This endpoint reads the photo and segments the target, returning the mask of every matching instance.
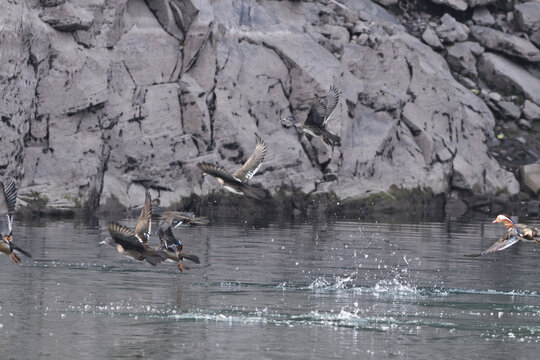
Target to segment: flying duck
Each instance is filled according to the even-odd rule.
[[[170,226],[174,229],[182,225],[203,225],[208,224],[208,219],[205,217],[196,217],[194,213],[190,212],[170,211],[165,211],[157,206],[153,206],[152,211],[152,217],[161,221],[160,224],[161,227]]]
[[[181,260],[187,259],[192,261],[196,263],[200,263],[199,258],[195,255],[191,255],[182,253],[183,246],[181,242],[174,237],[171,226],[166,226],[165,229],[161,227],[158,230],[158,234],[160,241],[160,245],[157,250],[165,253],[170,260],[177,262],[178,270],[181,271],[185,270],[189,270],[189,267],[184,266],[181,262]]]
[[[341,147],[341,139],[340,137],[329,132],[326,128],[327,123],[339,101],[340,92],[333,86],[331,86],[325,98],[316,98],[312,103],[309,112],[305,121],[299,122],[294,116],[290,116],[282,120],[282,125],[287,126],[293,125],[301,130],[305,133],[317,137],[322,137],[325,143],[332,146],[336,145]]]
[[[519,236],[523,238],[523,240],[540,242],[540,230],[523,224],[515,223],[510,217],[506,215],[500,214],[492,223],[501,223],[505,226],[507,230],[514,228],[518,232]]]
[[[539,230],[528,226],[527,225],[515,223],[509,216],[500,214],[492,223],[501,223],[505,225],[506,229],[506,233],[501,237],[492,245],[481,253],[479,254],[466,255],[470,257],[476,257],[499,251],[509,248],[520,241],[535,242],[540,242]]]
[[[167,259],[167,254],[162,251],[157,251],[148,246],[147,243],[151,233],[151,226],[152,208],[151,199],[148,189],[146,192],[145,203],[142,209],[134,230],[128,228],[115,222],[111,222],[107,225],[109,232],[112,237],[104,240],[99,243],[116,247],[118,252],[124,255],[135,259],[141,261],[145,260],[149,263],[154,266]]]
[[[466,255],[472,257],[476,257],[503,250],[513,245],[522,240],[518,232],[515,228],[507,229],[507,232],[501,237],[492,245],[487,249],[482,252],[483,253],[478,254]]]
[[[199,163],[198,166],[204,173],[211,175],[217,178],[218,182],[227,190],[236,194],[248,196],[260,200],[264,199],[266,196],[266,190],[248,184],[248,182],[255,174],[259,168],[266,154],[266,144],[256,133],[256,146],[253,153],[243,165],[243,166],[231,174],[222,167],[220,166],[207,163]]]
[[[13,215],[15,208],[17,193],[15,183],[12,179],[5,187],[3,182],[0,182],[0,233],[1,237],[0,246],[0,252],[8,255],[12,262],[16,264],[20,263],[20,258],[17,254],[22,254],[30,258],[32,258],[30,254],[18,246],[13,242],[12,229],[13,219]]]

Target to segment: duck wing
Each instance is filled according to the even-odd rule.
[[[325,115],[327,111],[326,105],[322,99],[318,98],[313,101],[305,122],[306,125],[317,126],[323,126],[325,122]]]
[[[143,256],[145,260],[153,266],[155,266],[160,263],[167,259],[167,254],[164,252],[160,250],[155,250],[144,244],[144,248],[142,256]]]
[[[5,200],[7,203],[8,207],[8,211],[11,215],[14,212],[16,203],[17,193],[17,189],[13,180],[10,180],[9,184],[6,186],[4,190]]]
[[[222,167],[215,165],[202,162],[204,163],[198,163],[197,166],[205,173],[221,179],[227,182],[232,182],[230,183],[239,182],[241,183],[242,181],[238,179],[229,173]]]
[[[168,249],[175,252],[177,251],[180,246],[180,250],[181,248],[181,243],[175,238],[171,228],[169,225],[164,231],[162,227],[160,227],[158,231],[158,235],[161,243],[160,249]]]
[[[149,238],[150,238],[151,232],[152,204],[151,197],[149,192],[150,191],[146,190],[145,201],[135,228],[135,235],[142,244],[147,243]]]
[[[165,224],[168,226],[170,225],[173,229],[183,224],[190,225],[203,225],[208,223],[207,217],[197,217],[192,213],[188,212],[170,211],[166,211],[161,214],[162,225]]]
[[[143,245],[135,235],[132,230],[124,226],[114,222],[112,222],[107,224],[108,229],[110,234],[116,243],[122,246],[125,250],[127,252],[131,250],[138,251],[140,252],[143,248]]]
[[[337,88],[336,88],[332,85],[329,90],[326,96],[326,112],[324,113],[324,117],[323,126],[325,126],[337,105],[339,101],[340,94]]]
[[[7,187],[4,187],[4,183],[0,182],[0,235],[10,235],[12,232],[12,228],[13,218],[12,213],[14,209],[16,200],[16,190],[14,187],[14,182],[10,182]]]
[[[6,197],[4,185],[1,181],[0,184],[0,215],[5,216],[7,216],[9,213],[9,206]]]
[[[252,178],[258,170],[266,154],[266,145],[259,135],[255,133],[256,137],[256,146],[253,152],[247,161],[243,165],[243,166],[234,172],[232,176],[244,182],[246,182]]]
[[[487,249],[480,254],[483,255],[503,250],[513,245],[521,240],[521,236],[519,234],[516,230],[512,228],[508,231],[492,245]]]

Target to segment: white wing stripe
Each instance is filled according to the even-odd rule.
[[[255,168],[247,172],[245,178],[247,179],[245,180],[249,180],[253,177],[260,167],[262,163],[260,164]]]

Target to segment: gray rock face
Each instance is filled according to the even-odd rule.
[[[531,124],[528,120],[524,119],[519,119],[518,124],[519,127],[525,130],[531,130]]]
[[[447,48],[447,61],[452,68],[463,75],[470,75],[475,78],[477,77],[476,62],[476,57],[483,53],[484,49],[478,43],[466,41],[452,45]]]
[[[497,103],[497,105],[500,110],[505,117],[508,118],[515,120],[519,119],[521,115],[521,111],[520,111],[519,107],[512,102],[508,101],[502,101]]]
[[[540,30],[540,3],[533,1],[520,4],[515,4],[514,9],[515,19],[520,28],[524,31],[530,33]]]
[[[526,98],[540,105],[540,79],[536,78],[517,64],[501,56],[491,53],[486,52],[480,56],[478,66],[478,71],[489,84],[495,88],[505,92],[523,94]]]
[[[540,119],[540,106],[539,106],[532,102],[528,100],[525,100],[523,108],[523,114],[527,120],[534,121],[539,121]]]
[[[494,24],[495,23],[495,19],[494,18],[489,11],[485,6],[481,6],[483,7],[478,7],[474,9],[473,15],[472,18],[475,23],[475,24],[483,26],[489,26]]]
[[[41,19],[57,30],[71,32],[69,31],[82,30],[87,30],[91,25],[94,19],[92,13],[82,8],[75,7],[68,2],[52,7],[46,7],[40,15]]]
[[[125,207],[140,205],[146,186],[160,205],[170,206],[192,195],[204,195],[217,190],[215,180],[204,177],[195,164],[201,161],[218,163],[229,170],[235,170],[251,155],[257,132],[267,142],[268,154],[253,182],[262,184],[273,193],[281,189],[295,189],[305,192],[333,191],[340,199],[355,198],[372,191],[386,191],[393,186],[406,189],[430,189],[437,194],[457,189],[484,194],[519,191],[518,181],[487,154],[486,141],[493,136],[494,117],[484,102],[453,79],[445,59],[408,33],[383,8],[368,1],[318,2],[263,1],[242,2],[110,0],[73,2],[77,17],[89,13],[94,20],[86,25],[53,29],[38,16],[52,8],[26,7],[17,2],[0,2],[3,52],[0,61],[0,141],[0,175],[16,177],[22,205],[37,197],[46,197],[47,207],[72,208],[87,204],[93,208],[115,198]],[[342,147],[330,148],[320,140],[280,126],[280,119],[293,113],[298,119],[305,119],[313,96],[325,94],[331,84],[343,91],[328,128],[342,137]],[[446,41],[466,40],[466,27],[447,18],[448,27]]]
[[[525,188],[531,192],[536,195],[540,194],[540,162],[526,165],[521,169],[521,175],[522,183]]]
[[[514,56],[533,62],[540,62],[540,50],[534,46],[531,42],[527,40],[514,35],[504,33],[500,31],[491,28],[480,26],[471,26],[471,35],[482,45],[487,48],[510,55]]]
[[[540,30],[539,30],[532,33],[529,38],[531,42],[535,44],[536,46],[540,48]]]
[[[469,30],[467,26],[456,21],[453,17],[446,13],[441,19],[441,25],[436,28],[436,32],[438,36],[446,42],[451,43],[458,41],[464,41],[468,39]]]
[[[422,40],[427,44],[433,48],[439,50],[444,48],[443,44],[442,43],[439,39],[436,32],[431,27],[427,27],[423,33],[422,36]]]

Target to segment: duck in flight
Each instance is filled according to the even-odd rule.
[[[150,194],[147,189],[144,204],[134,230],[128,228],[115,222],[108,223],[108,229],[111,237],[104,240],[99,244],[109,245],[117,248],[117,252],[140,261],[146,260],[149,263],[154,266],[168,258],[165,252],[152,249],[147,243],[151,233],[151,228],[152,206]]]
[[[481,253],[479,254],[466,255],[470,257],[476,257],[499,251],[506,249],[521,241],[540,243],[540,231],[536,228],[530,227],[523,224],[515,223],[509,216],[500,214],[492,223],[502,223],[506,228],[506,232],[492,245]]]
[[[0,182],[0,233],[1,237],[0,246],[0,252],[8,255],[12,262],[16,264],[20,263],[20,259],[19,254],[21,254],[31,258],[30,254],[18,246],[13,241],[12,229],[13,221],[13,215],[15,208],[17,195],[17,191],[14,180],[11,180],[6,187],[3,182]]]
[[[205,217],[197,217],[194,213],[190,212],[172,211],[163,211],[163,209],[158,206],[153,206],[152,211],[152,217],[160,221],[160,227],[164,227],[167,225],[174,229],[182,225],[204,225],[208,224],[208,219]]]
[[[255,133],[256,137],[256,146],[252,154],[242,167],[231,174],[222,167],[220,166],[207,163],[199,163],[198,166],[204,173],[216,177],[219,183],[227,190],[233,193],[248,196],[260,200],[264,199],[266,196],[266,190],[248,184],[248,182],[255,174],[259,168],[266,154],[266,145],[259,135]]]
[[[307,134],[317,137],[322,137],[325,143],[332,146],[336,145],[341,147],[341,138],[338,136],[329,132],[326,128],[326,126],[339,101],[340,92],[332,85],[324,98],[316,98],[312,103],[309,112],[305,121],[299,122],[294,116],[290,116],[282,120],[282,125],[288,127],[293,125]]]
[[[524,224],[515,223],[509,216],[501,214],[497,216],[493,223],[501,223],[505,226],[507,230],[513,229],[517,229],[516,230],[520,237],[527,241],[531,241],[540,242],[540,230],[529,226]]]
[[[165,226],[165,228],[159,227],[158,231],[158,235],[160,240],[160,245],[157,250],[166,253],[167,257],[171,260],[177,262],[178,270],[181,271],[185,270],[189,270],[189,267],[184,266],[181,262],[181,260],[187,259],[192,261],[196,263],[200,263],[199,258],[195,255],[189,254],[185,254],[182,252],[183,246],[181,242],[174,237],[171,226]]]

